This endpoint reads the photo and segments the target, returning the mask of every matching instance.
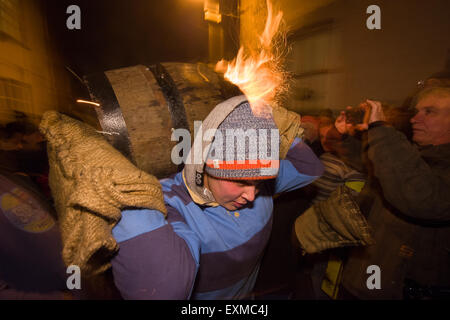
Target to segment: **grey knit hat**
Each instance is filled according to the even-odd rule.
[[[241,180],[272,179],[277,176],[279,168],[279,132],[271,114],[265,114],[262,116],[256,116],[253,112],[249,103],[246,101],[236,107],[225,119],[218,127],[214,135],[214,139],[209,150],[205,166],[205,171],[211,176],[222,179]]]

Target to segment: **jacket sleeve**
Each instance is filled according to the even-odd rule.
[[[397,208],[404,214],[411,217],[431,221],[450,221],[450,203],[449,199],[450,189],[448,178],[435,173],[428,164],[424,161],[419,152],[406,138],[403,134],[388,126],[379,126],[369,129],[368,136],[369,148],[368,152],[369,158],[373,163],[375,175],[380,182],[384,196],[388,202]]]
[[[322,175],[324,170],[323,164],[321,162],[314,153],[310,147],[299,138],[296,138],[290,148],[285,159],[280,161],[280,167],[278,176],[275,182],[275,193],[290,191],[300,188],[309,184]]]
[[[112,265],[115,284],[121,293],[124,299],[188,299],[191,294],[198,268],[199,256],[199,242],[196,236],[183,221],[169,222],[172,208],[168,208],[168,220],[165,220],[164,215],[158,211],[146,209],[126,210],[122,211],[122,218],[113,230],[113,235],[120,247],[118,254],[112,259]]]

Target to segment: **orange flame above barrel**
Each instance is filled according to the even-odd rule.
[[[242,92],[246,95],[255,113],[262,114],[266,112],[270,112],[270,108],[266,107],[276,105],[276,96],[282,91],[286,89],[285,74],[281,66],[281,56],[279,53],[283,46],[273,40],[278,34],[283,14],[280,10],[274,15],[272,4],[267,0],[268,15],[263,33],[259,37],[259,45],[257,50],[245,50],[244,46],[241,46],[236,57],[230,62],[223,60],[219,61],[216,65],[216,71],[224,73],[224,78],[239,87]]]

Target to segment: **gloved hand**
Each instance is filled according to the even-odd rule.
[[[368,223],[355,200],[351,189],[344,185],[341,185],[334,191],[327,200],[321,201],[315,204],[308,209],[297,218],[294,224],[296,234],[299,242],[303,250],[309,254],[321,252],[328,249],[350,246],[362,246],[371,245],[375,243],[370,227]]]
[[[301,119],[300,115],[292,111],[290,111],[282,107],[273,107],[273,115],[274,121],[277,126],[279,130],[280,138],[280,145],[279,156],[280,160],[285,158],[288,151],[295,138],[298,137],[302,138],[304,130],[301,126]]]
[[[129,207],[155,209],[164,214],[167,212],[160,183],[155,177],[137,168],[117,150],[112,146],[93,128],[86,124],[54,111],[48,111],[44,115],[40,125],[40,129],[47,139],[50,171],[49,182],[58,216],[58,220],[63,244],[62,256],[66,265],[78,265],[85,276],[101,274],[110,267],[110,259],[118,251],[118,245],[112,235],[112,229],[120,219],[122,209]]]

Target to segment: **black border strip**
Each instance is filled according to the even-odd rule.
[[[89,75],[84,77],[87,86],[92,99],[100,104],[101,111],[97,110],[97,115],[101,126],[104,131],[112,133],[113,134],[105,134],[105,138],[118,150],[126,157],[135,164],[135,161],[132,152],[127,126],[123,117],[119,103],[112,87],[105,73],[96,73],[98,74]]]
[[[183,128],[189,130],[189,125],[187,119],[185,107],[180,93],[175,83],[170,75],[164,67],[159,63],[148,67],[153,74],[156,80],[162,91],[168,105],[171,116],[172,122],[174,129]]]

